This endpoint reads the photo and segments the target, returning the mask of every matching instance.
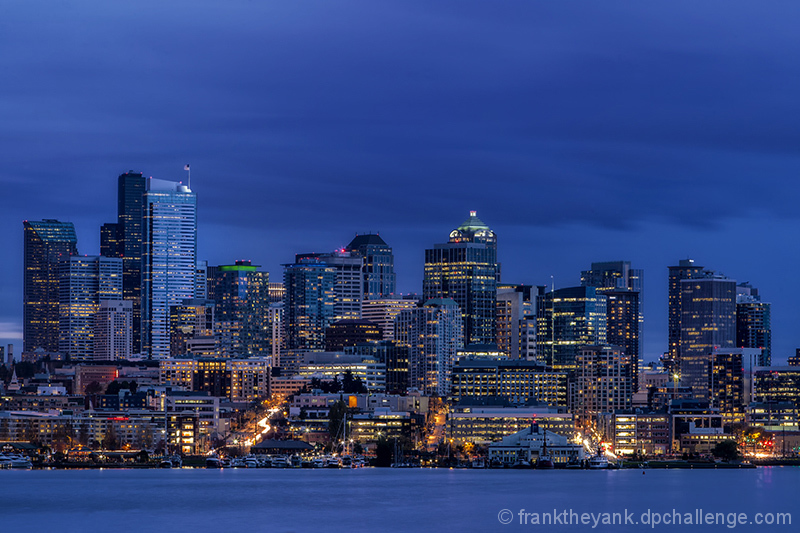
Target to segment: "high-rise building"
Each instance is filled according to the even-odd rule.
[[[590,270],[581,272],[581,285],[595,287],[598,293],[608,295],[607,318],[608,344],[622,347],[631,361],[634,380],[638,372],[638,362],[643,354],[643,327],[644,319],[642,311],[644,304],[644,271],[640,269],[632,269],[630,261],[612,261],[610,262],[593,262]]]
[[[537,298],[537,322],[536,335],[538,360],[557,370],[575,370],[580,345],[603,345],[607,343],[606,333],[607,311],[607,296],[598,293],[593,286],[583,286],[558,289],[547,293]]]
[[[593,422],[599,413],[612,413],[630,408],[633,391],[633,382],[627,357],[620,347],[606,345],[580,346],[577,358],[576,380],[573,399],[570,405],[580,427],[586,427]]]
[[[271,355],[272,333],[270,309],[269,274],[247,260],[238,260],[232,265],[221,265],[213,268],[209,277],[210,296],[216,304],[216,322],[234,322],[239,324],[237,337],[226,351],[237,357],[250,356],[266,356]]]
[[[394,298],[385,298],[365,300],[362,305],[362,318],[370,321],[380,326],[384,340],[394,340],[394,323],[397,316],[402,310],[417,307],[417,301],[413,299],[408,299],[396,297]]]
[[[76,361],[94,360],[94,345],[95,317],[102,301],[121,301],[123,296],[123,282],[122,259],[97,256],[73,256],[60,264],[59,297],[60,312],[59,327],[59,352]]]
[[[496,290],[498,278],[497,247],[496,234],[471,211],[469,218],[450,234],[449,242],[435,245],[433,249],[426,249],[425,254],[425,266],[423,284],[423,297],[425,301],[442,298],[454,300],[461,310],[464,324],[465,344],[496,344]]]
[[[326,328],[325,335],[325,351],[332,352],[344,350],[345,347],[351,347],[361,343],[382,340],[383,337],[381,329],[377,324],[363,319],[356,319],[352,320],[342,320],[336,321]]]
[[[527,319],[536,315],[536,298],[539,288],[527,285],[498,285],[497,294],[496,337],[498,349],[506,354],[512,359],[520,359],[523,345],[527,337],[526,333],[520,333],[533,323]]]
[[[704,267],[695,264],[693,259],[679,260],[678,266],[668,266],[668,351],[665,363],[666,370],[670,372],[677,372],[680,368],[681,319],[681,303],[682,299],[681,280],[695,278],[704,276]]]
[[[712,350],[717,349],[729,349],[735,347],[736,333],[736,281],[722,276],[706,273],[706,277],[681,280],[680,363],[681,386],[692,388],[695,399],[709,400],[709,367],[712,361]]]
[[[143,272],[142,259],[144,251],[144,235],[145,209],[144,196],[147,186],[147,179],[140,173],[131,171],[119,175],[118,180],[118,221],[117,238],[122,240],[117,249],[122,251],[123,265],[123,298],[132,302],[133,352],[139,354],[142,350],[142,300]]]
[[[284,284],[286,291],[284,310],[284,322],[286,345],[286,350],[324,350],[324,330],[334,319],[334,308],[335,302],[334,287],[336,279],[336,269],[317,258],[310,257],[298,260],[297,264],[284,264]]]
[[[370,356],[385,366],[386,377],[385,378],[386,390],[387,394],[404,394],[409,387],[409,347],[393,340],[385,340],[358,344],[344,349],[346,354],[352,354]]]
[[[771,303],[762,302],[757,290],[745,282],[737,286],[736,313],[736,346],[742,348],[756,348],[761,350],[757,366],[771,366]]]
[[[100,302],[95,318],[94,327],[93,352],[95,361],[112,361],[128,359],[132,354],[132,302],[125,300],[106,300]]]
[[[195,273],[196,277],[195,282],[195,299],[206,299],[209,297],[208,292],[208,266],[207,261],[203,260],[197,262]]]
[[[188,354],[195,354],[192,348],[193,341],[206,340],[200,344],[214,344],[215,305],[213,301],[205,299],[187,299],[179,304],[170,307],[170,357],[177,357]]]
[[[59,263],[68,260],[70,256],[77,255],[77,237],[72,223],[49,219],[39,221],[24,221],[24,273],[23,296],[23,352],[31,352],[37,349],[42,349],[47,352],[57,352],[59,344],[59,274]]]
[[[101,226],[100,237],[100,255],[106,257],[119,258],[123,257],[124,251],[122,232],[122,226],[117,223],[106,223]]]
[[[197,234],[196,195],[186,186],[178,183],[150,178],[144,198],[145,215],[144,220],[144,243],[142,259],[142,308],[143,346],[150,359],[160,359],[170,356],[169,308],[195,296],[197,258],[196,253]]]
[[[355,319],[361,319],[361,308],[364,290],[362,269],[364,258],[358,253],[341,250],[327,253],[296,254],[296,264],[312,259],[324,263],[335,271],[334,294],[334,320]]]
[[[754,358],[754,350],[750,349],[736,348],[732,349],[714,349],[710,361],[711,367],[710,371],[709,398],[712,408],[718,408],[726,424],[743,422],[748,398],[745,383],[745,367],[748,358]]]
[[[409,347],[409,386],[420,390],[425,395],[433,395],[446,396],[449,392],[451,383],[450,379],[452,368],[459,350],[463,348],[463,320],[461,312],[455,301],[449,298],[428,300],[422,307],[404,310],[398,315],[395,324],[395,341]]]
[[[392,248],[377,234],[365,234],[356,236],[345,249],[350,252],[359,254],[363,259],[363,298],[367,300],[391,297],[396,291],[396,278],[394,270],[394,260]]]

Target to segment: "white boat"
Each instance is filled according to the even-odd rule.
[[[328,468],[340,468],[341,466],[338,458],[336,457],[330,457],[326,460],[325,467]]]
[[[326,465],[326,459],[323,457],[316,457],[312,462],[312,468],[324,468]]]
[[[272,459],[271,464],[273,468],[289,468],[290,464],[285,456],[273,456]]]
[[[588,463],[589,465],[589,469],[605,469],[609,468],[609,463],[605,456],[599,454],[590,458]]]
[[[244,460],[244,464],[245,468],[258,468],[259,464],[258,465],[258,461],[255,456],[249,455],[247,456],[246,456]]]
[[[23,469],[32,469],[32,462],[28,458],[18,454],[12,454],[6,455],[0,454],[0,468],[4,468]]]

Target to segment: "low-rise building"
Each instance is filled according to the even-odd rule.
[[[572,443],[568,437],[545,430],[535,423],[531,423],[530,425],[510,435],[505,436],[498,442],[490,444],[488,448],[488,456],[491,463],[509,466],[526,462],[532,465],[546,452],[554,464],[579,463],[585,459],[585,453],[583,445],[578,443]]]
[[[458,361],[453,367],[451,377],[451,396],[456,402],[466,397],[476,397],[480,398],[499,397],[518,403],[537,402],[550,405],[567,406],[567,373],[550,371],[545,365],[532,361],[510,360],[496,360],[473,358],[466,358]]]
[[[574,422],[572,414],[567,412],[566,408],[541,405],[532,406],[488,405],[469,405],[462,403],[451,408],[447,416],[447,437],[458,443],[466,443],[485,444],[497,441],[506,436],[511,435],[536,422],[542,430],[570,437],[574,434]]]

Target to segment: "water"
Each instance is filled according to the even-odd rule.
[[[517,531],[523,529],[545,531],[677,531],[688,527],[698,531],[796,531],[800,522],[800,509],[796,496],[800,483],[800,469],[793,467],[770,467],[753,470],[654,470],[576,471],[400,469],[314,470],[233,469],[0,471],[0,532],[47,532],[234,531],[238,532],[341,531]],[[694,513],[698,507],[704,512],[747,513],[750,522],[756,513],[790,512],[793,525],[760,526],[745,524],[693,527],[642,524],[614,525],[580,525],[523,525],[520,511],[535,513],[574,511],[579,518],[581,513],[628,513],[638,522],[649,508],[653,512]],[[511,512],[499,516],[512,522],[504,526],[497,517],[503,509]]]

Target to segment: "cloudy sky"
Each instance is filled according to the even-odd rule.
[[[131,169],[162,179],[185,180],[184,164],[190,163],[199,204],[199,256],[217,265],[248,257],[281,279],[281,266],[298,252],[325,251],[347,244],[356,232],[378,231],[394,249],[400,291],[420,291],[424,248],[440,241],[473,210],[498,233],[504,281],[572,286],[592,261],[627,259],[645,270],[646,360],[666,350],[666,266],[688,256],[739,281],[750,281],[773,306],[773,359],[780,363],[800,345],[800,288],[797,283],[800,176],[800,6],[796,2],[680,1],[658,2],[431,1],[161,1],[117,2],[5,0],[0,6],[0,248],[0,341],[21,346],[22,219],[56,218],[76,223],[81,254],[99,253],[99,224],[116,220],[116,175]]]

